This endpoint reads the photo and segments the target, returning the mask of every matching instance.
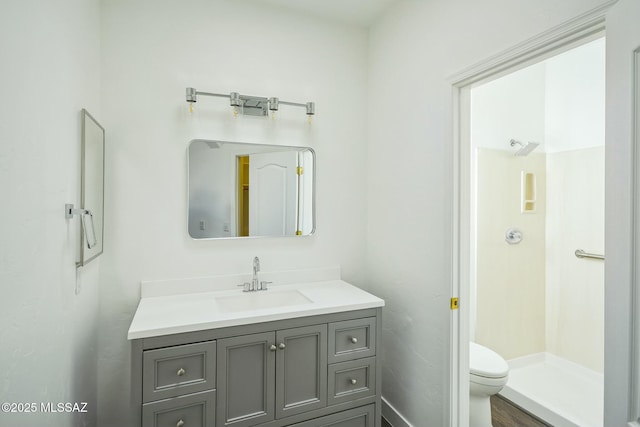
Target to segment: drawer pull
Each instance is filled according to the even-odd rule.
[[[183,427],[185,424],[185,422],[181,419],[177,422],[176,427]]]
[[[276,345],[275,344],[271,344],[269,350],[272,351],[276,351],[277,349]]]
[[[181,368],[176,372],[177,376],[184,376],[186,372],[185,369]],[[180,421],[182,421],[181,419]]]
[[[358,341],[359,340],[355,337],[351,337],[350,339],[351,343],[356,344]]]
[[[353,378],[351,380],[350,378],[350,382],[352,385],[356,385],[357,383],[357,379]]]
[[[277,346],[281,349],[285,349],[286,347],[285,343],[281,342],[283,343],[281,343]]]

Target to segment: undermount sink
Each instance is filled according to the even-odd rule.
[[[272,289],[267,291],[245,292],[240,294],[220,296],[215,298],[222,312],[234,312],[258,310],[274,308],[311,303],[312,301],[297,290],[278,291]]]

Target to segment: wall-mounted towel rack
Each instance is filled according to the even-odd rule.
[[[604,260],[605,256],[603,255],[588,253],[581,249],[578,249],[574,252],[576,257],[581,258],[587,258],[591,259]]]
[[[94,216],[91,210],[87,209],[80,209],[74,208],[74,204],[65,204],[65,219],[71,219],[76,215],[80,215],[83,230],[86,241],[87,248],[90,249],[94,248],[98,243],[95,230],[94,223]],[[86,217],[88,220],[90,227],[87,227],[87,222]]]

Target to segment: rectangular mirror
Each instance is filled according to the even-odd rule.
[[[81,241],[80,259],[77,263],[78,266],[83,266],[100,255],[103,251],[104,183],[104,163],[105,133],[104,128],[83,108],[82,118],[81,179],[81,207],[86,213],[81,216],[82,226],[80,235]]]
[[[303,147],[253,144],[197,139],[190,142],[188,149],[188,233],[194,239],[230,238],[268,236],[295,236],[312,234],[315,229],[315,189],[314,185],[315,167],[315,153],[311,148]]]

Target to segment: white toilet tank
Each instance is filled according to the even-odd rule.
[[[509,367],[506,361],[499,354],[488,348],[473,342],[470,342],[470,374],[487,378],[502,378],[507,376],[509,371]]]

